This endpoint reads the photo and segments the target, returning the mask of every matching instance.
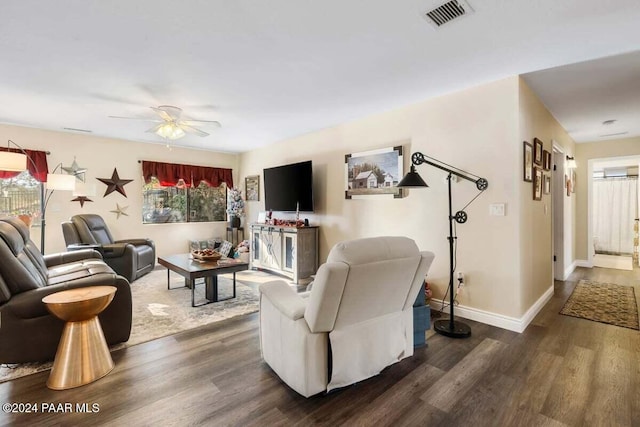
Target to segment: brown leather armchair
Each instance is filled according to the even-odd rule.
[[[101,252],[104,260],[114,271],[131,282],[151,271],[155,265],[155,243],[149,239],[136,239],[114,240],[102,217],[94,214],[74,215],[70,221],[62,222],[63,235],[68,249],[78,249],[84,245],[88,245],[97,249]]]
[[[43,256],[29,237],[29,230],[20,219],[3,217],[0,222],[0,363],[18,363],[50,360],[54,358],[64,325],[63,321],[49,313],[42,300],[44,296],[63,290],[89,286],[106,285],[117,287],[113,301],[99,316],[106,340],[109,345],[129,340],[132,322],[132,303],[130,286],[126,279],[118,275],[102,261],[101,255],[96,250],[84,250]]]

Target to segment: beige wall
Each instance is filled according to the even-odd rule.
[[[405,148],[405,169],[409,164],[409,154],[418,151],[488,179],[490,188],[467,208],[469,222],[457,226],[458,237],[457,268],[466,274],[467,286],[459,299],[461,304],[494,313],[518,317],[524,312],[519,297],[520,267],[519,246],[517,242],[521,185],[521,149],[518,143],[518,77],[514,77],[488,84],[284,141],[262,149],[242,154],[240,164],[241,177],[262,173],[262,168],[313,159],[316,212],[308,217],[312,223],[320,226],[320,261],[324,262],[330,248],[340,240],[379,235],[405,235],[415,239],[421,249],[435,251],[436,258],[428,277],[434,288],[436,297],[442,298],[448,283],[448,234],[447,189],[444,172],[425,164],[418,167],[418,171],[431,187],[427,189],[414,189],[403,199],[378,199],[344,200],[345,177],[344,154],[400,145]],[[460,180],[453,188],[454,212],[462,207],[477,194],[475,184]],[[264,194],[261,186],[261,201],[248,203],[249,222],[256,220],[258,212],[264,208]],[[507,215],[503,217],[489,216],[489,203],[507,203]],[[287,215],[274,214],[282,219]]]
[[[63,251],[65,246],[60,223],[73,215],[83,213],[95,213],[102,216],[116,239],[140,237],[147,237],[155,240],[158,255],[187,251],[187,239],[225,236],[227,222],[171,224],[142,224],[142,171],[138,160],[150,160],[229,168],[234,169],[234,180],[237,180],[238,155],[177,148],[170,150],[163,144],[149,144],[77,134],[41,130],[0,124],[0,141],[12,140],[26,149],[47,150],[51,152],[48,158],[49,171],[53,170],[58,163],[70,167],[75,155],[78,165],[87,169],[86,183],[95,183],[97,191],[92,203],[86,203],[82,209],[79,203],[70,201],[73,197],[70,192],[57,191],[53,193],[46,214],[46,253]],[[115,192],[103,198],[106,186],[95,178],[110,178],[115,167],[121,179],[135,179],[124,187],[127,197]],[[109,212],[116,209],[116,203],[127,207],[128,215],[116,220],[116,214]],[[40,244],[40,228],[32,228],[32,240]]]
[[[604,141],[576,144],[576,160],[578,167],[576,175],[577,180],[576,191],[577,210],[576,225],[576,259],[584,261],[588,260],[588,182],[587,169],[589,160],[628,156],[640,155],[640,137],[631,138],[608,141]]]
[[[14,140],[25,148],[50,150],[49,162],[51,169],[59,162],[70,165],[75,155],[80,166],[88,168],[87,180],[95,182],[99,194],[83,208],[69,201],[72,195],[54,192],[47,214],[47,253],[63,250],[64,244],[59,223],[74,214],[91,212],[103,215],[116,238],[149,237],[156,241],[160,255],[184,249],[188,239],[224,235],[226,223],[141,225],[141,168],[137,161],[142,159],[233,168],[235,184],[243,187],[245,175],[262,175],[262,168],[313,159],[315,213],[302,215],[320,227],[320,262],[324,261],[331,247],[341,240],[380,235],[404,235],[414,238],[421,249],[435,251],[436,259],[428,277],[438,298],[443,298],[448,282],[448,225],[446,173],[429,165],[418,166],[418,171],[431,186],[427,189],[413,189],[402,199],[376,198],[345,200],[345,154],[399,145],[404,146],[406,171],[410,163],[410,153],[418,151],[489,180],[489,189],[466,209],[469,221],[457,226],[457,269],[465,274],[467,286],[458,299],[461,305],[483,312],[520,319],[551,284],[551,216],[549,195],[541,202],[531,201],[531,184],[522,181],[522,140],[542,139],[549,150],[554,139],[572,153],[573,142],[519,77],[505,79],[280,142],[261,149],[237,155],[174,148],[171,152],[165,146],[0,125],[0,138]],[[110,176],[115,166],[122,177],[135,180],[126,186],[127,198],[116,193],[102,197],[105,187],[94,178]],[[453,212],[465,206],[478,192],[473,183],[462,180],[453,186]],[[264,209],[264,188],[262,184],[260,201],[248,202],[246,224],[256,221],[258,212]],[[490,203],[506,203],[506,216],[489,216]],[[117,203],[128,207],[129,216],[118,219],[112,212]],[[293,214],[276,214],[278,218],[292,218]]]
[[[518,177],[520,192],[520,240],[520,287],[522,291],[520,305],[525,311],[533,304],[553,285],[552,216],[552,194],[543,194],[541,201],[533,201],[532,183],[523,181],[521,171]],[[544,149],[552,153],[554,140],[569,156],[574,150],[574,142],[522,79],[519,79],[519,140],[513,142],[519,145],[519,159],[522,159],[523,146],[522,141],[529,141],[532,145],[535,136],[544,143]],[[566,260],[570,265],[573,261],[573,240],[571,231],[573,227],[573,198],[565,197],[565,209],[567,245],[571,248],[569,252],[571,259]],[[543,173],[551,175],[553,180],[557,178],[551,171]]]

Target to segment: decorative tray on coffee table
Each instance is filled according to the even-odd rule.
[[[202,250],[195,250],[191,252],[192,257],[197,260],[208,261],[216,261],[222,258],[222,254],[214,250],[210,249],[204,249]]]

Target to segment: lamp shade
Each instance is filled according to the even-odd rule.
[[[79,196],[92,197],[96,195],[96,188],[95,184],[91,184],[83,182],[79,182],[75,181],[75,187],[73,191],[73,196]]]
[[[415,170],[415,166],[411,165],[410,171],[405,176],[398,184],[397,186],[401,188],[406,187],[429,187],[426,183]]]
[[[567,156],[566,158],[567,162],[566,163],[566,167],[569,169],[573,169],[577,168],[577,164],[574,158],[574,157]]]
[[[75,183],[76,179],[74,175],[56,174],[47,174],[47,181],[46,185],[47,189],[54,190],[58,190],[73,191],[75,188]]]
[[[6,151],[2,151],[0,154],[0,170],[4,171],[13,172],[19,172],[27,170],[27,157],[25,154]]]

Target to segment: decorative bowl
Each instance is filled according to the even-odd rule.
[[[191,252],[192,255],[194,259],[202,260],[207,261],[216,261],[222,258],[222,254],[214,250],[195,250]]]

